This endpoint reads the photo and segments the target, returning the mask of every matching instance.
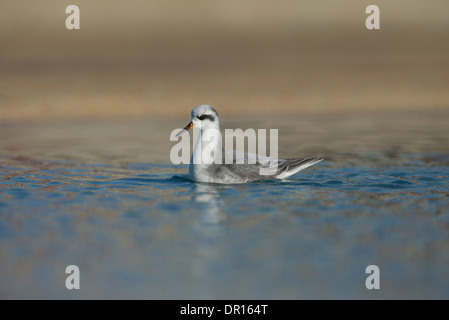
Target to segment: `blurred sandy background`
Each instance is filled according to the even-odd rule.
[[[248,114],[252,112],[294,114],[349,112],[440,110],[449,108],[449,2],[445,0],[430,0],[362,1],[354,0],[286,1],[251,0],[239,1],[222,0],[166,1],[123,0],[109,1],[47,1],[43,0],[9,1],[0,1],[0,122],[45,121],[66,121],[76,119],[171,116],[186,118],[193,107],[205,103],[214,105],[221,114]],[[365,7],[376,3],[381,9],[381,30],[368,31],[365,27]],[[65,29],[65,7],[71,4],[79,5],[81,13],[81,30]]]

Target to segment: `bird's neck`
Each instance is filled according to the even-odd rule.
[[[221,163],[222,159],[222,139],[219,128],[210,128],[198,130],[197,136],[192,156],[191,162],[193,161],[194,164],[217,164]],[[195,131],[194,133],[194,141],[195,139]]]

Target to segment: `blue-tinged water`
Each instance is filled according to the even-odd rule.
[[[443,150],[436,152],[398,153],[392,156],[390,152],[369,153],[358,149],[352,153],[335,151],[324,161],[293,176],[287,181],[267,181],[235,185],[197,184],[186,177],[187,167],[128,160],[122,148],[118,161],[98,156],[94,162],[82,149],[70,154],[71,146],[56,150],[49,145],[34,145],[29,151],[22,145],[21,154],[28,152],[31,156],[10,155],[5,141],[0,162],[0,298],[70,298],[228,299],[372,298],[449,298],[449,154]],[[380,269],[380,290],[367,290],[365,286],[365,268],[376,264]],[[65,268],[69,265],[78,265],[81,275],[80,290],[67,290]],[[66,153],[71,157],[53,156],[51,152]]]

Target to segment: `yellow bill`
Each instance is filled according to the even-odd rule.
[[[176,137],[177,137],[183,133],[185,129],[187,131],[193,128],[193,124],[192,121],[184,127],[183,130],[179,131],[176,135]]]

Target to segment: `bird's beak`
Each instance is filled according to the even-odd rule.
[[[193,124],[192,121],[184,127],[183,130],[179,131],[176,135],[175,137],[177,137],[183,133],[185,129],[187,131],[193,128]]]

